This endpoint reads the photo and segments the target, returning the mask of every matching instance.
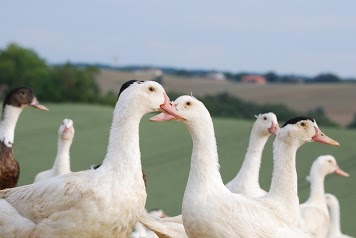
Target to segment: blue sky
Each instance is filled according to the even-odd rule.
[[[51,1],[47,0],[27,1],[12,0],[1,2],[0,27],[0,48],[4,48],[9,42],[15,42],[23,46],[32,48],[50,63],[59,63],[67,61],[76,62],[103,63],[123,65],[134,64],[143,64],[178,67],[190,69],[209,69],[228,70],[233,72],[244,71],[264,72],[271,71],[286,74],[292,73],[312,76],[322,72],[332,72],[344,77],[356,77],[356,0],[331,0],[306,0],[290,1],[282,0],[260,1],[243,1],[237,0],[215,1],[186,0],[172,1],[165,0],[137,1],[104,0],[100,1],[88,0],[71,0]]]

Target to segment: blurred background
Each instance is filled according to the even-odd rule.
[[[14,0],[1,3],[0,26],[0,96],[4,96],[9,89],[23,85],[32,87],[40,101],[50,108],[49,114],[27,109],[21,116],[16,129],[14,150],[21,167],[20,184],[30,184],[37,173],[51,167],[55,156],[58,127],[64,118],[73,118],[76,134],[71,152],[72,171],[82,170],[101,162],[105,155],[112,113],[120,87],[127,79],[156,80],[162,84],[172,100],[183,94],[191,94],[204,102],[213,117],[216,131],[222,175],[225,182],[230,181],[239,170],[247,147],[250,131],[256,114],[272,111],[276,114],[281,125],[290,118],[301,115],[314,117],[324,132],[341,143],[341,147],[335,148],[311,143],[302,147],[297,156],[300,199],[303,203],[309,195],[309,185],[304,179],[317,155],[333,154],[343,169],[351,174],[351,178],[340,178],[330,174],[326,181],[326,192],[334,193],[341,201],[341,225],[346,234],[356,235],[354,224],[356,211],[356,147],[356,2],[351,0],[339,1],[320,0],[314,1],[202,1],[116,1],[112,0],[94,1],[22,1]],[[143,165],[148,181],[147,209],[162,208],[170,215],[178,215],[189,170],[191,143],[189,135],[183,126],[176,123],[153,124],[145,117],[142,122],[140,139]],[[272,137],[265,149],[261,171],[261,185],[268,190],[272,171]]]

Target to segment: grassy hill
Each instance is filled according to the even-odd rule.
[[[71,152],[71,162],[73,171],[83,170],[101,162],[105,155],[113,108],[92,105],[70,104],[46,104],[51,112],[44,112],[32,109],[26,109],[20,117],[16,130],[14,151],[21,168],[20,185],[31,183],[37,173],[52,166],[56,151],[58,127],[64,118],[73,119],[76,132]],[[190,136],[184,126],[177,122],[155,123],[149,122],[146,116],[141,123],[140,132],[142,163],[148,180],[147,189],[148,195],[147,208],[161,208],[171,215],[179,214],[184,190],[188,176],[192,145]],[[356,131],[324,128],[323,125],[319,125],[324,132],[341,143],[341,147],[334,147],[313,143],[306,144],[298,151],[297,160],[299,183],[300,201],[304,202],[309,192],[309,186],[304,178],[309,172],[311,164],[317,156],[324,154],[331,154],[335,156],[343,169],[351,174],[350,178],[339,177],[335,175],[328,176],[326,180],[326,191],[337,195],[341,203],[342,229],[350,235],[356,235],[356,229],[354,225],[356,210],[354,203],[356,199],[356,152],[354,147],[356,136]],[[228,119],[215,119],[214,122],[218,146],[222,177],[226,183],[235,176],[241,165],[247,147],[249,135],[253,122]],[[272,171],[272,139],[271,137],[264,151],[260,180],[263,188],[268,190]]]
[[[356,110],[354,103],[356,102],[356,83],[313,84],[274,84],[260,85],[237,83],[226,81],[218,81],[205,78],[188,78],[165,75],[163,83],[167,92],[172,91],[188,94],[192,93],[196,96],[226,92],[246,100],[258,103],[265,103],[284,104],[293,109],[301,112],[305,112],[318,107],[323,107],[327,115],[330,119],[343,126],[349,124],[352,120]],[[154,75],[139,74],[109,70],[102,70],[96,80],[104,93],[111,90],[117,91],[124,82],[131,79],[149,80]]]

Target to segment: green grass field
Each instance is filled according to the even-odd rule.
[[[14,149],[16,158],[21,165],[20,185],[31,183],[38,172],[48,169],[52,166],[56,152],[58,127],[64,118],[69,118],[73,120],[76,133],[71,151],[71,162],[73,171],[88,169],[91,165],[100,163],[105,155],[112,116],[113,108],[93,105],[69,104],[45,104],[51,112],[44,112],[33,109],[26,109],[20,117],[16,128]],[[184,126],[176,122],[154,123],[148,121],[148,116],[142,119],[140,132],[142,163],[148,180],[147,189],[148,194],[147,209],[161,208],[171,215],[179,214],[184,190],[188,176],[192,145],[190,136]],[[297,153],[297,165],[299,184],[300,201],[304,202],[309,192],[309,186],[304,178],[309,172],[311,164],[318,155],[329,154],[334,155],[343,169],[351,174],[350,178],[339,177],[335,175],[329,175],[326,180],[326,191],[333,193],[340,199],[341,206],[342,230],[349,235],[356,235],[356,228],[354,224],[356,216],[356,193],[355,189],[356,181],[356,151],[355,147],[356,131],[324,128],[323,125],[318,125],[326,134],[340,142],[341,147],[334,147],[313,143],[305,144]],[[245,121],[216,118],[214,122],[218,146],[222,177],[226,183],[235,176],[241,166],[247,146],[250,132],[254,118],[251,114],[251,121]],[[268,190],[271,178],[272,168],[272,136],[265,149],[261,171],[260,180],[263,188]],[[279,122],[281,126],[285,122]]]

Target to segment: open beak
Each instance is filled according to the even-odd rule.
[[[330,138],[323,133],[319,128],[315,127],[314,126],[315,130],[315,134],[312,138],[312,140],[317,142],[329,145],[338,146],[340,146],[340,144],[336,141]]]
[[[50,110],[46,107],[40,104],[36,97],[32,100],[32,101],[30,105],[32,107],[36,108],[40,110],[48,111]]]
[[[349,177],[350,175],[338,167],[334,172],[335,174],[346,177]]]
[[[268,127],[269,134],[270,133],[274,135],[278,135],[277,134],[279,130],[279,125],[277,123],[273,122],[272,121],[272,125],[269,129]]]
[[[160,122],[163,121],[175,120],[182,119],[180,120],[185,120],[187,119],[180,115],[179,114],[176,108],[170,101],[169,97],[164,93],[165,100],[163,104],[160,105],[160,111],[163,112],[159,114],[150,118],[150,121]]]

